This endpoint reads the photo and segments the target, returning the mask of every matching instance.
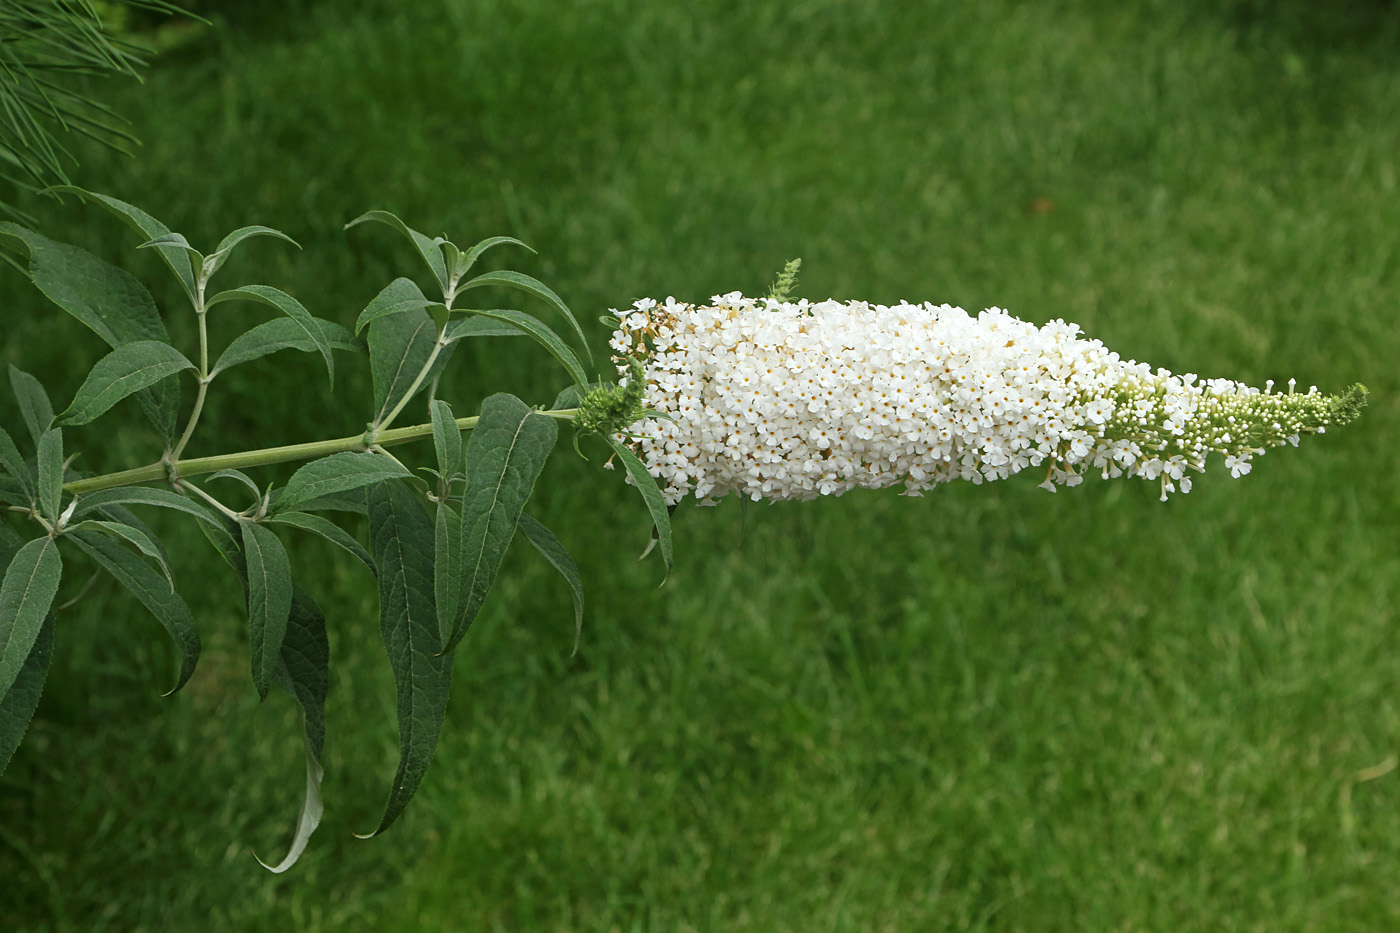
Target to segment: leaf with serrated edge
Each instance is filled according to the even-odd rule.
[[[459,291],[464,292],[473,288],[492,285],[503,286],[526,292],[544,300],[561,313],[575,331],[587,355],[588,351],[587,342],[582,330],[573,314],[558,295],[538,280],[525,274],[509,271],[500,271],[482,274],[470,280],[461,287]]]
[[[51,614],[46,614],[37,637],[10,690],[0,695],[0,774],[4,771],[23,738],[36,709],[51,660],[55,626]],[[6,525],[0,523],[0,577],[23,545],[23,540]]]
[[[240,521],[242,547],[247,571],[248,593],[248,609],[253,680],[260,697],[265,699],[272,679],[275,674],[287,626],[290,611],[292,582],[290,563],[281,542],[272,531],[252,521]]]
[[[445,651],[451,651],[464,635],[485,600],[516,529],[518,518],[557,439],[557,425],[553,419],[534,413],[523,401],[502,392],[486,399],[465,453],[466,488],[463,493],[461,542],[463,574],[463,605],[450,630],[440,630]]]
[[[51,403],[41,383],[33,376],[10,364],[9,369],[10,383],[20,407],[22,416],[36,446],[39,439],[52,425],[54,413]]]
[[[317,534],[337,545],[363,562],[374,573],[375,569],[371,555],[351,534],[334,523],[320,516],[298,511],[280,512],[270,517],[269,521],[300,528]]]
[[[604,438],[622,461],[627,472],[641,493],[653,521],[666,570],[668,576],[672,565],[672,544],[670,515],[663,496],[656,482],[640,459],[614,437],[609,436]]]
[[[273,867],[254,855],[263,867],[274,873],[282,873],[293,866],[305,849],[311,835],[319,824],[323,811],[320,789],[323,773],[321,765],[325,730],[325,703],[329,682],[328,666],[329,652],[324,615],[306,592],[293,583],[292,605],[277,675],[277,684],[294,697],[303,714],[306,772],[306,789],[293,840],[288,853],[280,863]]]
[[[167,490],[136,486],[129,486],[97,491],[81,495],[72,517],[74,521],[109,505],[152,505],[185,512],[208,524],[219,524],[221,519],[206,507],[195,501]]]
[[[588,383],[587,376],[575,355],[553,330],[533,316],[523,312],[505,309],[475,310],[469,312],[475,317],[482,317],[504,322],[526,333],[549,351],[579,385]]]
[[[446,241],[441,238],[431,239],[408,226],[394,214],[380,210],[371,210],[346,224],[347,229],[363,222],[376,221],[396,229],[410,240],[429,267],[442,288],[446,292],[448,280],[446,265],[440,245]]]
[[[372,550],[379,572],[381,633],[397,687],[397,717],[400,733],[400,760],[381,822],[369,836],[380,834],[395,821],[416,791],[435,750],[446,710],[453,662],[451,654],[438,656],[439,647],[432,576],[433,531],[431,520],[413,492],[402,483],[392,481],[369,487],[368,495]]]
[[[38,483],[38,494],[37,503],[41,515],[51,523],[57,523],[61,507],[64,463],[62,433],[60,429],[54,428],[45,433],[40,439],[36,458]]]
[[[424,296],[417,284],[410,279],[401,277],[388,284],[365,308],[356,320],[354,331],[356,335],[360,334],[367,325],[379,318],[417,310],[423,310],[435,307],[444,307],[441,301],[433,301]]]
[[[318,348],[299,323],[289,318],[281,317],[255,326],[230,342],[211,369],[211,376],[231,367],[254,360],[285,349],[293,349],[304,352],[316,352]],[[326,343],[334,350],[343,350],[365,353],[365,348],[348,329],[324,319],[314,318]]]
[[[33,648],[57,591],[61,575],[62,563],[54,538],[43,537],[26,542],[10,562],[0,586],[0,696],[4,696],[16,681],[30,652]]]
[[[190,611],[181,597],[163,581],[151,566],[116,541],[93,531],[75,530],[70,539],[134,595],[167,631],[180,655],[180,666],[175,684],[163,695],[168,696],[182,688],[195,670],[201,649],[200,639],[194,627]]]
[[[167,582],[167,589],[174,591],[173,577],[162,550],[156,542],[141,529],[118,522],[95,520],[88,520],[69,527],[65,533],[69,533],[84,530],[119,537],[133,544],[144,554],[156,561]]]
[[[517,529],[562,576],[569,588],[575,612],[575,636],[573,651],[577,652],[581,636],[584,608],[584,594],[581,574],[567,549],[547,527],[526,513],[521,512]]]
[[[29,468],[10,435],[4,429],[0,427],[0,468],[14,477],[20,484],[26,497],[32,501],[35,493],[33,472]]]
[[[259,302],[278,310],[297,323],[323,357],[328,373],[328,379],[333,389],[334,382],[334,362],[330,346],[323,334],[317,321],[301,303],[282,290],[267,285],[248,285],[242,287],[221,292],[208,300],[207,305],[211,307],[216,304],[231,300],[247,300]]]
[[[61,425],[81,425],[89,423],[102,415],[120,400],[173,374],[185,370],[194,370],[195,366],[171,345],[157,341],[138,341],[121,345],[99,360],[81,386],[67,410],[58,416],[57,423]]]
[[[289,510],[301,502],[373,484],[387,479],[411,475],[396,460],[378,454],[363,452],[341,452],[313,461],[298,469],[288,481],[276,506],[277,513]]]

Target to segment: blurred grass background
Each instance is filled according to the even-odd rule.
[[[371,207],[463,242],[505,232],[539,251],[493,258],[543,278],[587,321],[636,297],[763,290],[786,259],[802,256],[805,297],[931,300],[1074,321],[1124,355],[1203,375],[1372,388],[1372,405],[1356,425],[1265,458],[1239,483],[1216,470],[1164,505],[1153,484],[1092,482],[1050,497],[1026,477],[988,486],[950,485],[919,501],[873,493],[803,504],[686,508],[676,515],[678,567],[661,589],[659,564],[632,562],[648,532],[644,509],[619,476],[558,450],[532,508],[574,550],[588,588],[588,616],[577,656],[565,588],[534,556],[518,549],[462,650],[445,736],[414,806],[382,839],[354,840],[377,820],[398,748],[370,578],[318,541],[294,540],[295,569],[328,613],[332,650],[325,821],[296,870],[271,877],[248,855],[281,856],[301,794],[299,725],[287,697],[258,704],[249,683],[238,587],[196,531],[160,516],[207,647],[191,685],[161,700],[173,662],[159,627],[113,587],[61,614],[58,653],[37,721],[0,785],[0,928],[24,930],[1357,930],[1400,926],[1400,727],[1396,622],[1400,191],[1400,12],[1392,2],[804,2],[260,2],[203,5],[219,24],[158,58],[145,85],[112,96],[145,145],[135,161],[84,148],[77,182],[138,204],[202,245],[245,223],[282,228],[305,248],[255,241],[220,276],[286,287],[315,313],[347,324],[389,278],[417,272],[411,252],[387,230],[340,226]],[[368,370],[348,360],[332,397],[311,355],[285,354],[221,377],[192,455],[353,433],[368,419]],[[57,400],[68,397],[104,347],[7,271],[0,357],[41,375]],[[487,341],[459,354],[442,392],[461,412],[500,388],[545,404],[563,382],[540,351]],[[176,340],[194,335],[162,268],[105,213],[43,200],[24,203],[51,236],[78,243],[139,273],[169,310]],[[156,445],[133,404],[68,441],[95,471],[149,462]],[[215,319],[221,341],[259,318],[250,306]],[[6,393],[0,423],[15,433],[20,417]]]

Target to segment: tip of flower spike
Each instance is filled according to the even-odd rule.
[[[1335,424],[1346,424],[1358,417],[1361,411],[1368,403],[1369,390],[1363,384],[1357,383],[1337,397],[1337,404],[1335,418]]]

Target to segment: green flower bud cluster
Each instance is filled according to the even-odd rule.
[[[575,428],[581,432],[591,432],[606,436],[616,434],[648,414],[645,402],[646,378],[645,365],[642,360],[632,356],[626,363],[627,375],[625,383],[600,386],[586,393],[580,401],[574,420]]]

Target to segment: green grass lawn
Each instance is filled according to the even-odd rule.
[[[445,734],[419,796],[389,833],[369,842],[397,760],[392,681],[378,640],[374,584],[364,571],[316,541],[294,540],[297,575],[328,612],[332,653],[325,821],[294,871],[269,876],[248,853],[280,858],[294,825],[302,782],[299,722],[285,696],[256,701],[237,582],[193,529],[170,522],[177,574],[206,642],[198,672],[183,692],[161,700],[173,663],[161,629],[113,587],[61,613],[56,661],[37,721],[0,784],[0,928],[24,930],[1376,930],[1400,927],[1400,640],[1396,632],[1400,359],[1400,36],[1394,4],[1356,0],[1324,16],[1305,3],[912,2],[385,2],[304,4],[294,26],[256,18],[173,51],[116,101],[146,145],[135,162],[84,149],[77,183],[135,202],[203,246],[244,223],[283,228],[305,249],[258,241],[224,275],[286,287],[316,314],[346,323],[414,257],[388,230],[340,227],[371,207],[461,242],[510,233],[539,251],[497,259],[545,279],[587,322],[638,297],[762,291],[788,258],[803,257],[802,296],[997,305],[1036,323],[1063,316],[1122,354],[1184,373],[1372,389],[1372,405],[1355,425],[1263,458],[1243,481],[1217,468],[1164,505],[1152,483],[1095,481],[1048,496],[1028,476],[981,487],[953,483],[919,500],[866,492],[812,503],[684,508],[675,516],[677,567],[662,588],[660,562],[634,563],[650,527],[633,490],[561,444],[532,508],[575,552],[588,587],[588,617],[576,656],[567,590],[533,555],[516,550],[461,652]],[[356,433],[368,419],[368,378],[346,358],[332,396],[311,359],[280,356],[219,383],[191,455]],[[55,398],[68,398],[104,347],[7,271],[0,357],[42,375]],[[496,344],[460,354],[440,393],[463,413],[500,388],[546,404],[563,382],[540,351]],[[130,232],[96,210],[30,201],[45,231],[133,268],[173,310],[176,294]],[[94,471],[148,463],[157,448],[133,404],[68,440]],[[215,325],[223,340],[252,321],[252,306]],[[15,433],[21,420],[5,393],[0,423]],[[192,340],[193,322],[171,315],[175,338]]]

